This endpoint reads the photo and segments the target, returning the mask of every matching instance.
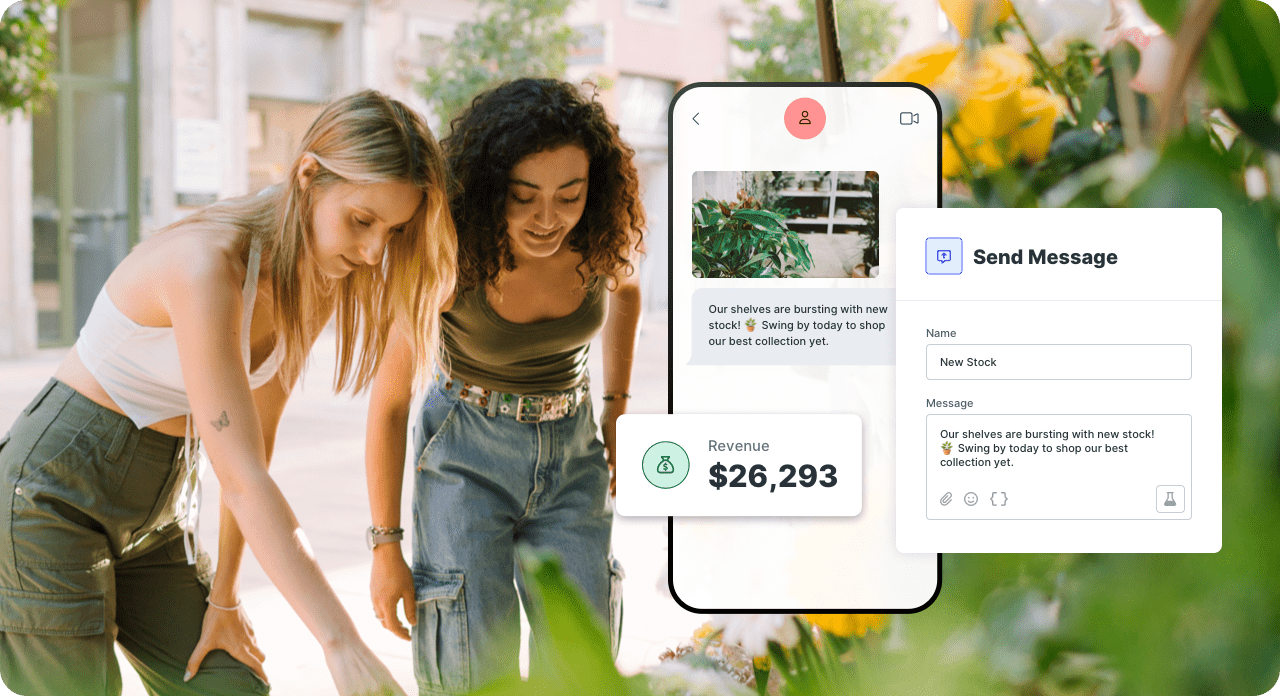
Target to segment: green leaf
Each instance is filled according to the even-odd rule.
[[[1274,10],[1259,0],[1223,0],[1202,55],[1201,63],[1203,75],[1212,88],[1213,98],[1223,107],[1270,113],[1280,97],[1280,23]]]
[[[608,634],[601,618],[596,615],[579,590],[563,573],[558,559],[554,554],[537,551],[522,543],[515,548],[518,562],[531,601],[528,609],[531,625],[549,638],[548,643],[537,651],[538,668],[533,670],[544,689],[538,693],[571,694],[626,694],[631,688],[615,667]]]
[[[765,231],[782,231],[782,218],[774,213],[763,211],[744,209],[735,212],[735,217],[740,218],[760,228]]]
[[[1101,110],[1105,104],[1111,88],[1111,79],[1106,73],[1096,78],[1090,83],[1087,91],[1082,99],[1078,122],[1085,126],[1091,125],[1097,118]]]
[[[1185,9],[1185,0],[1142,0],[1141,4],[1147,15],[1164,29],[1170,36],[1175,35],[1181,23],[1182,16]]]
[[[702,254],[695,251],[692,256],[692,262],[696,269],[702,273],[702,277],[709,277],[710,273],[710,264],[707,258]]]
[[[1264,113],[1229,109],[1225,109],[1226,113],[1230,116],[1240,130],[1259,145],[1280,154],[1280,123]]]

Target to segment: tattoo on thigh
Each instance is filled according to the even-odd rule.
[[[228,416],[224,409],[219,419],[211,422],[215,429],[220,432],[222,429],[230,424]]]

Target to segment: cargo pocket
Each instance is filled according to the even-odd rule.
[[[78,637],[100,635],[105,631],[105,595],[100,593],[52,594],[0,588],[0,631],[31,635]]]
[[[618,654],[622,630],[623,614],[623,582],[625,574],[621,564],[617,559],[609,556],[610,572],[609,603],[609,631],[612,654],[615,660]]]
[[[415,675],[422,690],[427,693],[443,692],[453,694],[461,694],[470,690],[469,648],[463,573],[441,573],[416,570],[414,574],[417,609],[417,623],[413,630],[412,641],[415,658]]]

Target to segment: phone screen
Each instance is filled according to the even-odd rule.
[[[671,411],[682,435],[675,460],[692,485],[669,513],[672,594],[688,608],[699,611],[918,610],[930,604],[940,585],[940,556],[932,553],[899,553],[895,545],[894,224],[897,209],[940,207],[940,107],[932,94],[915,84],[736,84],[694,84],[679,92],[671,106]],[[658,496],[666,461],[655,460],[648,490]]]

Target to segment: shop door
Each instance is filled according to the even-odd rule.
[[[74,0],[58,12],[56,38],[57,66],[54,75],[58,93],[33,116],[33,273],[38,312],[39,340],[43,347],[73,343],[106,279],[138,239],[138,173],[137,18],[134,0]]]

